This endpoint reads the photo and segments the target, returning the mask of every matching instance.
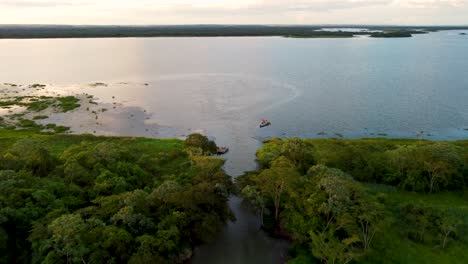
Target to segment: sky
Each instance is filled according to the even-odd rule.
[[[65,24],[94,25],[156,25],[179,24],[376,24],[383,25],[387,24],[396,25],[468,25],[468,0],[126,0],[0,0],[0,24]]]

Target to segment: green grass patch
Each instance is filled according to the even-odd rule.
[[[65,134],[63,135],[56,135],[48,133],[42,133],[35,131],[25,130],[17,131],[13,131],[2,128],[0,128],[0,149],[6,149],[10,147],[19,140],[30,139],[43,142],[44,147],[50,151],[55,155],[59,155],[68,147],[78,144],[83,141],[93,142],[97,143],[106,141],[123,143],[124,141],[128,144],[134,145],[150,155],[162,152],[168,152],[174,149],[182,150],[184,145],[183,141],[175,139],[155,139],[145,138],[123,137],[115,137],[95,136],[90,134],[72,135]],[[54,124],[48,124],[44,127],[52,129],[58,126]]]
[[[69,131],[70,129],[70,127],[62,126],[55,126],[54,128],[54,132],[57,133],[64,133]]]
[[[28,87],[33,88],[44,88],[47,86],[43,84],[33,84]]]
[[[40,120],[49,118],[49,116],[45,115],[38,115],[36,116],[35,117],[34,115],[33,120]]]
[[[17,102],[13,101],[0,101],[0,107],[5,108],[15,105],[17,105]]]
[[[67,112],[80,107],[79,99],[73,96],[60,97],[56,98],[47,96],[34,97],[28,96],[19,96],[11,100],[0,101],[0,107],[7,107],[16,105],[21,106],[25,106],[28,111],[32,111],[37,112],[44,110],[51,106],[58,107],[63,112]]]
[[[90,84],[90,86],[95,87],[104,86],[104,87],[108,85],[106,83],[98,82],[97,82],[95,83]]]
[[[27,129],[35,131],[39,131],[45,128],[43,127],[45,126],[36,123],[33,121],[28,119],[20,118],[18,121],[18,126],[24,129]]]
[[[47,108],[55,103],[55,101],[50,99],[45,99],[47,100],[42,100],[30,102],[31,103],[26,103],[27,109],[27,110],[37,112],[47,109]]]
[[[73,96],[67,96],[65,97],[61,97],[57,98],[58,103],[59,101],[58,107],[62,108],[61,109],[61,111],[66,112],[73,110],[81,106],[80,105],[78,102],[81,101],[77,98]]]
[[[12,114],[7,117],[10,117],[10,119],[15,119],[23,117],[25,114],[26,113],[15,113],[17,114]]]
[[[388,215],[388,220],[383,228],[375,237],[373,244],[373,249],[362,259],[357,263],[445,263],[449,264],[454,263],[465,263],[459,261],[468,259],[468,229],[468,201],[463,192],[445,192],[433,194],[425,194],[391,190],[393,189],[374,185],[367,185],[369,192],[376,194],[384,195],[384,202]],[[439,210],[450,210],[462,215],[462,224],[455,240],[453,238],[449,240],[446,248],[442,248],[438,242],[438,238],[432,243],[422,243],[411,240],[403,234],[400,212],[400,207],[409,202],[421,203],[430,206]]]

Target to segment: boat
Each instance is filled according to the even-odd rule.
[[[227,147],[218,147],[217,150],[217,154],[219,155],[226,154],[229,150],[229,148]]]
[[[265,119],[262,119],[259,126],[261,127],[259,128],[261,128],[271,125],[271,122]]]

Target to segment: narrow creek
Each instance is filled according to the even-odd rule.
[[[193,260],[194,264],[246,264],[269,263],[267,264],[283,263],[287,254],[289,246],[288,241],[273,238],[260,229],[261,225],[259,217],[243,206],[241,197],[235,196],[230,196],[229,205],[236,217],[236,222],[229,222],[221,231],[213,242],[201,246],[195,250],[195,254]],[[245,171],[255,169],[256,167],[254,151],[252,154],[252,144],[256,144],[260,147],[260,142],[252,140],[248,144],[250,151],[245,154],[242,147],[233,149],[227,156],[224,168],[227,174],[231,175],[234,180]]]

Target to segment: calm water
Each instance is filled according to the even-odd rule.
[[[201,129],[220,144],[231,146],[231,151],[227,156],[226,171],[234,176],[255,168],[254,153],[260,144],[259,140],[270,136],[331,137],[338,133],[348,138],[369,137],[384,133],[391,137],[414,138],[422,130],[426,139],[468,139],[468,91],[468,38],[453,31],[446,31],[404,39],[377,39],[365,38],[343,39],[291,39],[274,37],[264,38],[174,38],[126,39],[13,40],[0,40],[0,82],[24,83],[83,84],[95,82],[117,83],[125,81],[129,84],[82,89],[106,101],[113,96],[124,100],[126,105],[142,107],[154,115],[150,121],[176,128],[196,130]],[[233,198],[230,203],[238,218],[237,223],[230,223],[215,242],[198,249],[195,263],[275,263],[285,251],[286,242],[272,240],[258,230],[258,220],[241,207],[237,198]],[[268,118],[274,125],[264,129],[257,128],[260,118]],[[317,136],[324,131],[327,136]]]

